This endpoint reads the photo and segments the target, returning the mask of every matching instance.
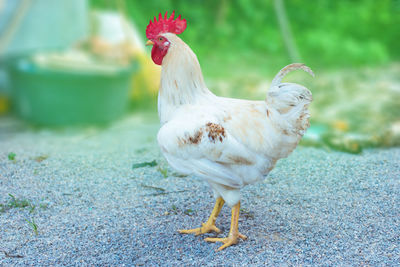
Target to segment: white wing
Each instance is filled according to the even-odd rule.
[[[220,120],[216,116],[221,113],[219,109],[212,110],[213,106],[183,106],[169,122],[163,125],[158,134],[158,142],[164,155],[172,167],[183,173],[193,173],[209,181],[234,188],[240,188],[244,185],[263,178],[263,171],[256,166],[265,166],[265,158],[259,156],[235,139],[231,133],[227,131]]]

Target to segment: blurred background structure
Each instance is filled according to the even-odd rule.
[[[191,47],[198,57],[208,86],[214,93],[225,96],[254,99],[263,99],[273,76],[284,66],[295,61],[304,62],[314,70],[317,78],[311,79],[301,72],[292,74],[288,80],[306,85],[313,93],[314,101],[311,107],[311,126],[302,144],[327,147],[357,153],[368,147],[400,145],[400,50],[397,45],[400,38],[400,0],[329,1],[325,0],[307,2],[296,0],[253,1],[173,0],[156,1],[68,0],[59,1],[45,0],[0,0],[0,114],[17,114],[29,122],[44,125],[66,125],[76,123],[109,123],[121,117],[129,106],[131,112],[156,111],[156,98],[160,69],[154,65],[144,47],[145,29],[150,19],[159,13],[174,10],[188,20],[188,28],[180,37]]]

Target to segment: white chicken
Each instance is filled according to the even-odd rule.
[[[161,125],[157,138],[161,151],[170,165],[179,172],[199,176],[209,184],[214,193],[216,204],[207,222],[197,229],[180,230],[180,233],[192,233],[197,235],[214,231],[221,232],[215,225],[216,218],[225,202],[232,208],[232,217],[229,235],[225,238],[206,238],[205,241],[225,243],[217,250],[221,250],[238,242],[239,238],[246,239],[238,230],[238,222],[240,207],[240,189],[247,185],[263,180],[275,165],[278,159],[288,156],[296,147],[309,125],[309,114],[307,108],[312,100],[311,92],[304,87],[293,83],[281,83],[282,78],[290,71],[300,69],[314,75],[310,69],[303,64],[292,64],[283,68],[273,80],[265,101],[251,101],[220,97],[213,94],[205,84],[197,57],[189,47],[177,35],[186,29],[186,20],[179,18],[174,19],[174,11],[170,17],[159,15],[159,19],[154,18],[147,27],[146,32],[148,40],[146,45],[153,45],[151,56],[155,63],[162,66],[161,81],[158,100],[158,109]]]

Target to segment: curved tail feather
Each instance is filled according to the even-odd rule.
[[[280,70],[273,80],[269,91],[268,92],[266,102],[268,107],[276,111],[272,119],[274,120],[277,125],[285,131],[296,134],[303,135],[309,126],[309,117],[308,106],[312,100],[312,94],[308,89],[300,85],[292,83],[283,83],[281,82],[285,75],[294,70],[301,69],[307,72],[314,77],[314,74],[311,69],[304,64],[295,63],[287,66]]]
[[[315,77],[315,75],[311,69],[309,67],[302,63],[293,63],[291,64],[290,64],[281,69],[272,81],[271,86],[271,87],[279,85],[284,77],[289,73],[295,70],[301,69],[306,72],[310,74],[313,77]]]

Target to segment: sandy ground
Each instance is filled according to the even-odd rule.
[[[41,129],[29,128],[9,118],[0,118],[0,201],[3,210],[0,214],[0,266],[23,265],[47,266],[52,265],[123,265],[166,266],[189,265],[232,265],[236,266],[279,265],[346,265],[399,266],[400,257],[400,149],[367,150],[361,156],[310,148],[298,148],[289,158],[281,160],[266,181],[244,188],[239,230],[249,238],[221,252],[215,251],[220,244],[206,243],[201,236],[179,235],[177,229],[199,226],[209,215],[214,201],[207,185],[195,177],[180,177],[169,168],[160,154],[155,140],[158,124],[133,115],[107,128]],[[228,233],[230,222],[230,209],[224,206],[216,225],[223,230],[222,237]],[[155,161],[159,165],[133,169],[132,164]],[[10,152],[16,153],[13,160],[7,158]],[[14,203],[9,193],[16,197]],[[37,225],[37,236],[33,229]]]

